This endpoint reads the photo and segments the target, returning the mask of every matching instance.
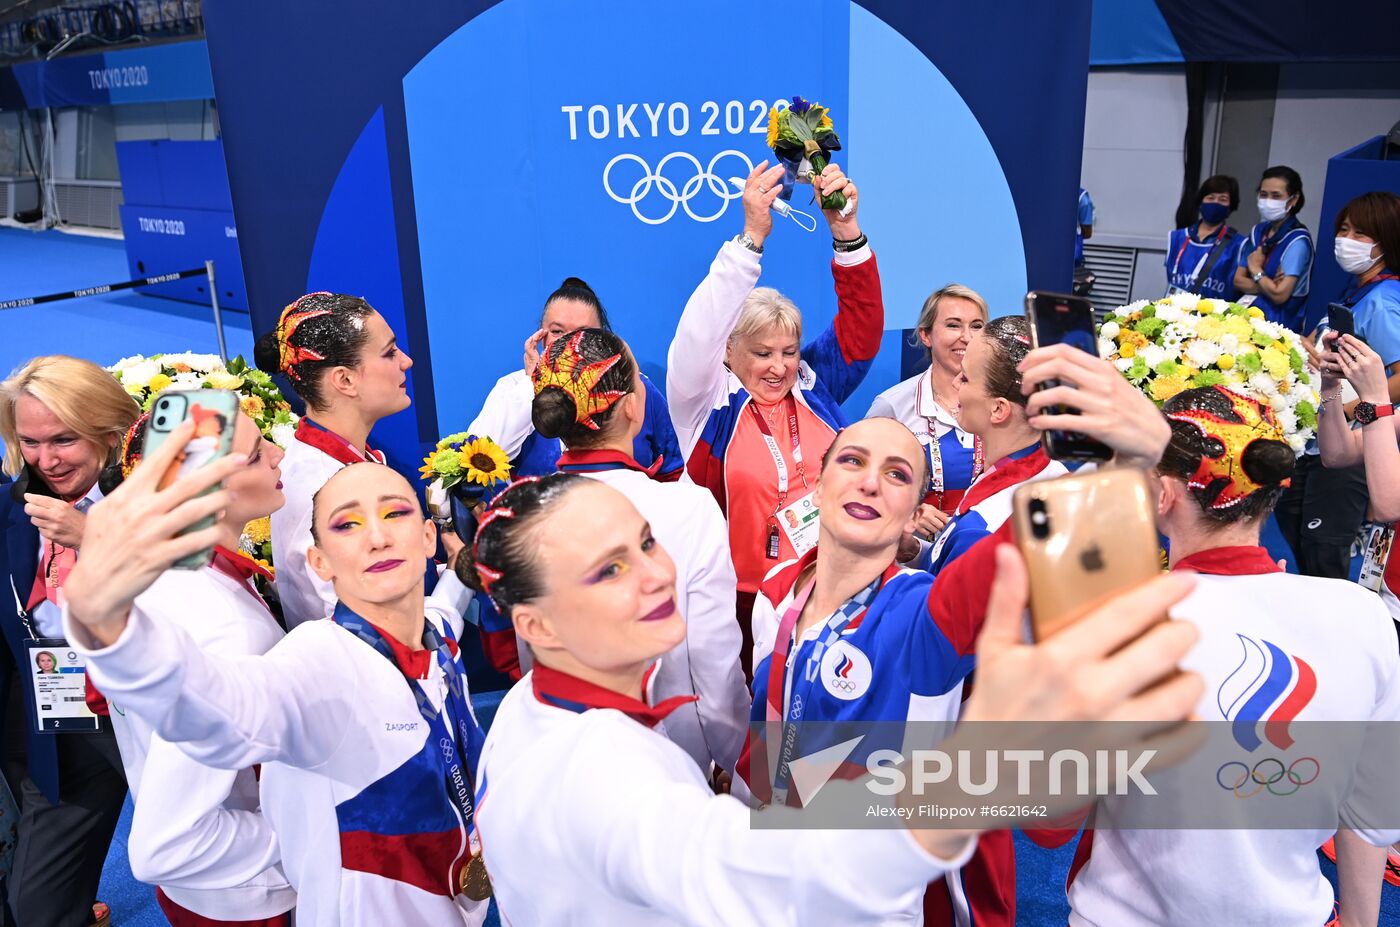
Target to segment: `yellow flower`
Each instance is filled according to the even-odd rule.
[[[420,474],[423,480],[427,481],[433,479],[435,470],[435,462],[439,452],[435,450],[433,453],[424,458],[424,463],[420,470]]]
[[[241,410],[250,417],[256,419],[264,413],[265,409],[265,404],[262,398],[256,395],[242,397],[240,404]]]
[[[1198,338],[1208,341],[1218,341],[1224,330],[1224,326],[1220,320],[1212,317],[1213,318],[1203,318],[1198,323],[1196,333]]]
[[[818,128],[833,128],[833,123],[828,114],[823,114],[820,118],[818,124]]]
[[[1216,362],[1217,367],[1222,370],[1229,370],[1234,366],[1235,360],[1234,356],[1229,354],[1221,354]]]
[[[170,387],[173,381],[172,378],[162,373],[158,373],[152,377],[148,384],[149,388],[152,393],[157,393]]]
[[[1151,398],[1159,402],[1164,402],[1186,389],[1188,384],[1185,377],[1178,375],[1171,376],[1159,376],[1152,381],[1150,388]]]
[[[511,469],[509,459],[503,450],[490,439],[480,438],[462,447],[460,454],[464,467],[466,480],[484,486],[509,479]]]
[[[1266,371],[1277,380],[1281,380],[1290,372],[1289,358],[1275,347],[1268,347],[1262,353],[1261,358]]]
[[[1124,345],[1131,345],[1139,349],[1147,346],[1149,342],[1145,335],[1135,330],[1125,330],[1120,333],[1120,342]]]
[[[1201,298],[1196,305],[1196,312],[1203,314],[1211,314],[1217,311],[1217,306],[1214,300],[1207,298]]]
[[[1136,354],[1137,349],[1133,343],[1125,341],[1119,348],[1119,357],[1128,359],[1133,358]]]
[[[270,539],[270,517],[264,517],[248,523],[244,527],[243,534],[249,541],[256,545],[267,543]]]
[[[775,146],[778,140],[779,130],[779,109],[775,106],[770,109],[767,131],[767,145],[771,149]]]
[[[237,390],[243,385],[243,379],[226,371],[213,371],[206,378],[207,387],[214,389]]]
[[[1224,321],[1224,333],[1233,334],[1242,342],[1246,342],[1251,339],[1253,332],[1253,328],[1247,319],[1237,316],[1232,316]]]
[[[1262,309],[1256,306],[1249,306],[1247,312],[1247,313],[1250,318],[1261,319],[1265,319],[1265,314]]]

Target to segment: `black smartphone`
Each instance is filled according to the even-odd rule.
[[[1034,348],[1066,343],[1098,357],[1097,336],[1091,303],[1085,298],[1071,295],[1031,291],[1025,296],[1025,309]],[[1072,431],[1051,430],[1042,433],[1042,442],[1047,454],[1053,459],[1078,461],[1109,460],[1113,451],[1103,443]],[[1056,406],[1052,410],[1057,414],[1079,414],[1077,409]],[[1038,391],[1059,385],[1055,380],[1035,385]]]
[[[1344,334],[1356,337],[1354,312],[1348,307],[1339,303],[1330,303],[1328,309],[1328,326],[1330,330],[1335,331],[1340,335]]]
[[[18,504],[23,505],[25,494],[33,494],[57,498],[56,494],[36,471],[25,463],[20,472],[10,486],[11,499]]]

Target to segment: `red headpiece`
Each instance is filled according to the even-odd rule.
[[[1246,449],[1257,440],[1272,440],[1286,443],[1286,436],[1275,418],[1272,408],[1217,385],[1217,392],[1229,399],[1232,409],[1241,421],[1231,422],[1204,410],[1192,409],[1168,413],[1167,417],[1172,421],[1188,423],[1196,428],[1202,436],[1219,442],[1223,447],[1222,453],[1217,457],[1204,456],[1188,483],[1191,489],[1205,489],[1219,480],[1226,480],[1226,485],[1209,505],[1213,509],[1226,509],[1238,504],[1264,487],[1250,478],[1244,468],[1242,461]],[[1287,486],[1289,481],[1285,480],[1281,485]]]
[[[573,398],[576,408],[576,421],[593,430],[598,430],[597,424],[592,420],[595,415],[602,413],[627,394],[623,391],[613,390],[594,392],[600,380],[621,358],[620,353],[588,365],[578,350],[585,332],[577,331],[569,338],[552,363],[541,362],[534,375],[534,390],[536,397],[547,387],[561,388]]]
[[[123,479],[128,478],[141,459],[140,449],[133,447],[136,436],[142,425],[148,421],[150,416],[148,412],[142,412],[125,433],[121,446],[120,467]]]
[[[318,292],[303,295],[285,308],[279,319],[276,329],[276,337],[279,349],[279,370],[300,381],[300,377],[293,367],[301,362],[324,360],[324,356],[312,350],[291,345],[291,339],[295,331],[304,321],[316,317],[331,314],[331,310],[325,309],[298,313],[301,302],[310,296],[333,295],[325,291]]]

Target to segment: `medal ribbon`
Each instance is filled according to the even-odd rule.
[[[473,768],[469,756],[480,753],[480,730],[472,719],[456,658],[430,622],[425,621],[422,641],[424,648],[435,654],[448,688],[444,706],[447,724],[451,727],[451,750],[445,743],[433,751],[442,765],[446,791],[461,818],[467,841],[462,863],[477,852],[479,841],[475,834]],[[391,648],[376,628],[342,603],[338,602],[332,619],[372,648],[402,672]],[[405,674],[405,680],[413,694],[419,710],[431,733],[436,729],[439,714],[420,685]],[[451,887],[454,894],[459,891],[457,879],[451,879]]]
[[[790,763],[797,753],[801,724],[825,653],[839,638],[843,630],[866,611],[886,579],[888,572],[878,577],[829,616],[825,622],[825,632],[817,642],[805,666],[801,683],[794,679],[795,666],[789,666],[801,649],[800,643],[793,641],[796,624],[816,584],[815,576],[803,592],[796,596],[781,620],[770,659],[766,708],[767,722],[781,724],[782,737],[774,770],[772,804],[786,805],[790,776]]]

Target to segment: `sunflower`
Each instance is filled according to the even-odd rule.
[[[770,109],[767,131],[767,144],[770,149],[776,145],[779,135],[779,108],[775,106]]]
[[[464,445],[460,453],[467,481],[486,486],[509,479],[511,469],[509,459],[501,448],[489,439],[479,438]]]
[[[440,451],[436,450],[425,458],[423,465],[420,469],[420,475],[425,481],[433,479],[435,474],[436,460],[439,455]]]

